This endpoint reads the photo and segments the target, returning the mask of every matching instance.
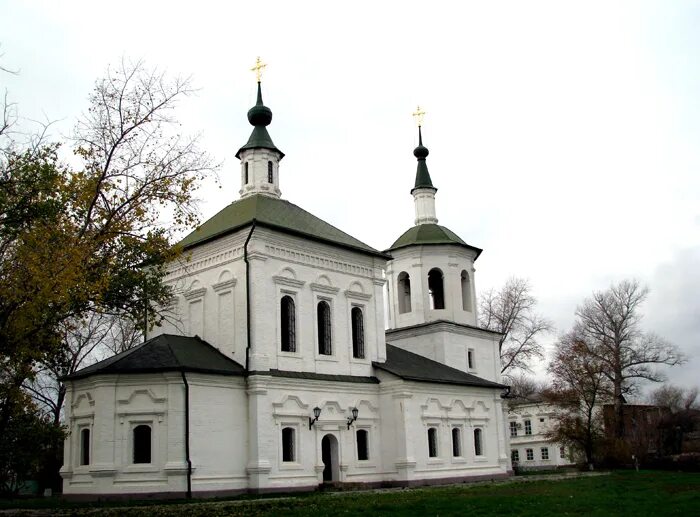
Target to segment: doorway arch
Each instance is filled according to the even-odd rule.
[[[323,482],[326,483],[335,482],[339,481],[339,465],[338,442],[337,438],[332,434],[327,434],[322,438],[321,445],[322,461],[324,465],[323,476]]]

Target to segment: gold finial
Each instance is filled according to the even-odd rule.
[[[262,74],[263,69],[268,65],[264,64],[259,56],[258,56],[256,60],[256,62],[255,66],[251,68],[251,72],[252,71],[256,72],[256,76],[257,82],[261,82]]]
[[[422,126],[425,113],[425,111],[421,110],[421,106],[417,106],[416,112],[412,114],[415,119],[418,126],[418,128]]]

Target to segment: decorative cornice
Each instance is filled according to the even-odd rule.
[[[202,288],[191,290],[187,292],[183,293],[183,295],[187,301],[193,300],[204,297],[206,293],[207,289],[206,287],[202,287]]]
[[[339,288],[325,285],[316,283],[311,283],[310,286],[312,291],[320,292],[328,294],[337,294],[340,290]]]
[[[218,293],[220,291],[233,289],[238,281],[234,278],[229,280],[218,283],[212,285],[213,290]]]
[[[277,275],[272,277],[275,284],[282,285],[299,289],[303,287],[306,282]]]
[[[360,266],[344,261],[337,260],[306,252],[302,252],[275,245],[265,245],[266,252],[273,256],[287,260],[287,261],[310,265],[321,268],[369,277],[373,277],[373,268]]]
[[[368,301],[372,298],[372,294],[366,294],[361,292],[348,290],[344,291],[346,297],[350,299],[356,299],[364,301]]]

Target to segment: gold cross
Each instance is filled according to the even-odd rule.
[[[252,71],[256,72],[256,76],[257,82],[261,82],[262,73],[263,69],[268,65],[262,62],[260,57],[258,56],[256,60],[256,62],[255,66],[251,68],[251,72]]]
[[[420,106],[418,106],[416,111],[412,114],[415,119],[419,128],[422,126],[425,113],[425,111],[421,110]]]

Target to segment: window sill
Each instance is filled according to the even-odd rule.
[[[277,353],[278,357],[301,359],[302,355],[298,352],[294,352],[278,351]]]
[[[466,458],[461,456],[457,457],[453,457],[452,459],[452,463],[455,464],[466,464],[467,462]]]
[[[131,464],[125,467],[122,472],[125,473],[150,473],[159,472],[161,469],[157,465],[150,463],[152,464]]]
[[[477,462],[488,462],[488,458],[486,456],[482,455],[480,456],[475,456],[474,461]]]
[[[437,458],[429,458],[427,462],[428,465],[444,465],[445,461],[443,459]]]
[[[303,470],[303,466],[301,463],[295,462],[281,462],[279,469],[280,470],[290,471],[291,470]]]
[[[339,362],[339,359],[334,355],[328,355],[316,354],[315,358],[317,361],[328,362]]]

